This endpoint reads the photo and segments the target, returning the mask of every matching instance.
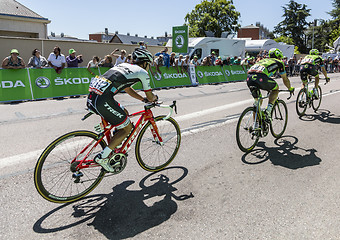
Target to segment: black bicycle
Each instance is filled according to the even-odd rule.
[[[277,98],[273,106],[271,116],[272,120],[268,123],[266,120],[265,111],[261,108],[261,104],[262,100],[268,98],[269,94],[267,96],[259,98],[259,99],[255,105],[246,108],[241,114],[238,121],[236,131],[236,138],[238,146],[242,152],[250,152],[256,145],[261,137],[267,136],[270,129],[271,134],[276,138],[280,138],[283,134],[287,126],[288,118],[288,111],[286,103],[281,99]],[[286,99],[289,100],[294,93],[287,90],[279,90],[279,92],[290,92],[290,96]]]

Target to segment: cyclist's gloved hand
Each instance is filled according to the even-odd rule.
[[[326,83],[330,82],[330,78],[328,76],[326,79]]]
[[[290,93],[294,93],[295,88],[294,87],[290,87],[289,90]]]
[[[141,100],[145,103],[148,103],[149,101],[145,96],[143,100]]]

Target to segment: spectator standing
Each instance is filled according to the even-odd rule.
[[[208,57],[204,57],[202,61],[201,66],[211,66],[209,64]]]
[[[169,58],[170,66],[171,66],[175,67],[176,65],[175,51],[174,53],[173,51],[170,55],[170,60]]]
[[[190,62],[190,56],[188,55],[186,55],[184,60],[183,63],[183,69],[186,71],[188,71],[188,69]]]
[[[195,65],[195,67],[199,66],[201,64],[199,64],[197,55],[195,55],[191,61],[191,64]]]
[[[157,72],[159,72],[159,74],[163,74],[162,73],[160,69],[160,67],[164,65],[163,56],[164,55],[159,55],[154,61],[154,65],[155,67]]]
[[[67,67],[69,68],[73,68],[71,67],[75,68],[78,67],[78,64],[83,62],[82,55],[80,55],[76,56],[76,51],[73,49],[69,49],[69,56],[66,57]]]
[[[7,69],[18,69],[25,68],[25,64],[23,59],[20,56],[19,58],[19,53],[17,49],[12,49],[9,56],[4,59],[2,63],[2,68]]]
[[[51,52],[47,60],[48,60],[49,67],[50,66],[55,69],[56,73],[59,74],[60,74],[65,67],[66,61],[65,57],[62,53],[61,55],[61,51],[60,47],[56,46],[55,46],[52,53]]]
[[[120,52],[120,56],[119,54],[114,54],[118,51],[120,50],[118,48],[114,50],[111,54],[112,56],[117,58],[114,66],[116,66],[122,63],[126,62],[126,50],[122,49]]]
[[[289,73],[286,75],[293,76],[293,72],[295,64],[294,58],[290,58],[288,61],[288,67]]]
[[[215,65],[218,66],[223,66],[223,62],[221,56],[218,56],[218,57],[215,62]]]
[[[93,67],[97,68],[99,63],[99,61],[100,61],[98,56],[93,56],[92,60],[89,61],[87,65],[87,69],[93,76],[94,74],[91,70],[90,68],[95,68]]]
[[[48,62],[45,57],[41,56],[41,53],[37,48],[32,51],[32,57],[29,59],[28,64],[27,66],[33,68],[39,68],[48,67]]]
[[[168,48],[166,46],[163,51],[162,49],[162,51],[155,54],[155,56],[158,56],[163,55],[163,59],[164,65],[165,66],[168,68],[170,67],[170,55],[166,52],[168,52]]]
[[[182,53],[177,60],[176,58],[176,62],[175,64],[177,68],[177,72],[179,72],[178,68],[179,70],[180,68],[181,73],[183,73],[183,65],[184,61]]]
[[[98,65],[100,67],[107,67],[112,68],[114,66],[112,62],[113,60],[111,55],[107,55],[103,58],[105,59],[102,59]]]
[[[224,60],[223,59],[223,64],[226,65],[231,65],[231,59],[232,58],[228,57]]]
[[[132,59],[133,61],[132,56],[133,55],[129,54],[128,55],[126,58],[126,63],[128,63],[132,64]]]
[[[211,54],[211,59],[212,65],[215,65],[216,60],[216,56],[214,51],[212,51]]]
[[[140,47],[138,48],[142,49],[146,49],[147,47],[147,45],[143,42],[145,41],[140,41],[139,43]]]

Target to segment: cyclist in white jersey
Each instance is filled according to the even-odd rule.
[[[129,134],[133,127],[127,113],[124,109],[114,98],[115,95],[123,90],[131,96],[143,102],[152,102],[157,101],[158,97],[152,93],[150,85],[150,78],[146,70],[151,62],[153,61],[153,56],[148,50],[144,49],[136,48],[132,55],[134,64],[123,63],[110,69],[101,76],[97,76],[91,80],[89,88],[89,93],[87,101],[87,106],[96,113],[100,115],[118,130],[114,135],[106,148],[95,157],[95,161],[101,165],[106,171],[111,171],[112,167],[109,163],[111,153],[124,139]],[[138,82],[141,82],[147,98],[145,98],[135,91],[131,86]]]

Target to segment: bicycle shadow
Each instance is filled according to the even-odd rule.
[[[270,160],[273,165],[278,165],[290,169],[295,170],[301,168],[319,165],[322,160],[315,154],[317,150],[313,148],[309,149],[305,149],[297,146],[298,140],[295,136],[285,136],[274,141],[277,147],[266,147],[264,142],[260,142],[256,145],[261,149],[257,149],[249,153],[244,154],[242,157],[242,162],[249,164],[260,164]],[[293,151],[300,152],[304,152],[305,154],[294,153]],[[294,139],[291,141],[288,139],[290,138]],[[252,161],[254,157],[256,161]]]
[[[340,116],[332,113],[328,110],[324,109],[320,109],[314,114],[307,114],[301,117],[298,117],[303,121],[313,121],[317,120],[321,122],[324,122],[334,124],[340,124]]]
[[[178,190],[173,185],[186,177],[188,173],[187,169],[183,167],[169,167],[159,172],[150,174],[143,178],[139,183],[140,189],[136,190],[131,190],[127,189],[136,181],[126,181],[113,187],[113,191],[109,194],[104,194],[89,196],[75,203],[69,204],[65,204],[51,211],[40,218],[33,226],[33,230],[38,233],[52,233],[68,229],[93,219],[92,223],[87,223],[88,226],[92,226],[109,239],[122,239],[136,236],[138,234],[163,223],[171,217],[178,209],[177,201],[182,201],[194,197],[193,193],[177,196],[174,192]],[[182,171],[181,177],[174,181],[168,177],[170,171],[178,171]],[[58,224],[70,221],[72,223],[67,223],[62,226],[55,226],[43,227],[43,225],[48,225],[47,221]],[[62,213],[64,211],[68,216],[72,210],[72,217],[68,221]],[[54,214],[56,219],[49,220]]]

